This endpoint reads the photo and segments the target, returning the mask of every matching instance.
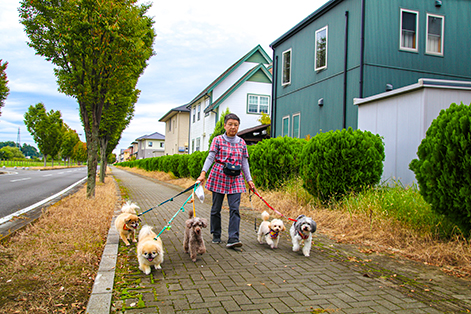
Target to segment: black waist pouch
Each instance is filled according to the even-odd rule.
[[[227,162],[223,164],[223,173],[229,176],[236,176],[240,175],[241,171],[241,166],[239,165],[232,164],[228,162]]]

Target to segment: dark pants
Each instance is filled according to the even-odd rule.
[[[239,236],[240,216],[239,209],[241,196],[240,192],[236,194],[227,194],[227,198],[230,212],[229,220],[228,233],[228,243],[239,242]],[[215,193],[217,192],[212,192],[212,203],[210,225],[210,231],[213,235],[213,238],[221,238],[221,209],[225,194]]]

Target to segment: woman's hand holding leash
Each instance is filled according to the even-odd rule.
[[[200,175],[196,180],[196,183],[200,183],[203,187],[204,182],[206,178],[206,172],[204,171],[202,171]]]

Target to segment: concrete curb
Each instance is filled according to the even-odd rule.
[[[119,235],[114,226],[114,222],[118,213],[115,210],[115,214],[111,222],[111,226],[108,233],[107,239],[93,287],[87,307],[86,313],[95,314],[101,314],[110,312],[112,297],[117,257],[119,242]]]

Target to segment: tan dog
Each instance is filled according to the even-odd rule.
[[[116,218],[115,222],[115,226],[120,236],[124,243],[128,246],[130,245],[129,240],[131,238],[133,242],[137,242],[135,235],[137,229],[141,220],[135,213],[135,208],[139,208],[138,206],[132,203],[128,202],[121,209],[122,213]]]
[[[140,231],[139,236],[139,241],[137,247],[137,256],[139,264],[139,269],[147,275],[151,273],[151,266],[153,266],[157,269],[161,269],[161,264],[164,260],[164,256],[163,245],[161,239],[152,231],[152,227],[148,225],[144,225]]]
[[[274,219],[270,222],[268,221],[269,217],[268,212],[264,211],[261,215],[263,221],[262,222],[259,227],[258,233],[258,240],[260,244],[263,244],[263,236],[272,249],[277,248],[279,242],[280,236],[280,232],[285,231],[286,229],[282,220],[278,219]]]
[[[207,228],[207,219],[198,217],[193,217],[193,211],[189,210],[189,219],[185,223],[185,229],[183,246],[185,253],[190,253],[190,257],[194,263],[197,258],[197,254],[204,254],[206,251],[206,249],[202,233],[203,233],[203,228]]]

